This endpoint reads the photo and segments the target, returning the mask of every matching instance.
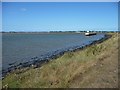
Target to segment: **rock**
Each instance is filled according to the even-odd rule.
[[[7,89],[8,88],[8,84],[7,84],[2,87]]]
[[[118,70],[114,70],[114,73],[118,72],[116,71]]]

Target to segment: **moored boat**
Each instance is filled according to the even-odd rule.
[[[84,34],[87,36],[96,35],[96,32],[90,32],[88,31]]]

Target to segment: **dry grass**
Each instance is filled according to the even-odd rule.
[[[88,47],[85,49],[81,51],[71,52],[65,53],[64,55],[57,59],[53,60],[48,63],[44,64],[42,67],[34,69],[32,68],[24,72],[20,73],[17,73],[21,71],[15,71],[15,72],[8,75],[3,81],[3,85],[4,87],[7,83],[9,87],[16,88],[40,88],[48,88],[72,87],[86,88],[95,87],[117,87],[118,79],[117,73],[118,71],[117,60],[118,62],[118,51],[117,53],[118,47],[118,34],[111,34],[114,36],[108,40],[107,40],[102,43]]]

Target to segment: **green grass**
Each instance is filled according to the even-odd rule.
[[[54,60],[54,59],[47,63],[42,66],[42,67],[34,69],[32,68],[28,70],[22,69],[21,71],[24,71],[21,73],[17,73],[20,72],[19,70],[14,71],[16,72],[11,73],[8,75],[6,77],[3,81],[3,85],[4,87],[7,83],[9,87],[14,88],[33,88],[51,88],[66,87],[70,87],[72,81],[76,79],[77,77],[86,72],[89,68],[90,67],[94,65],[97,61],[97,60],[100,56],[101,55],[106,53],[106,51],[110,50],[116,46],[117,46],[116,41],[117,43],[117,34],[111,34],[114,35],[110,39],[105,41],[102,43],[90,46],[82,50],[74,52],[70,52],[66,53],[62,56]]]

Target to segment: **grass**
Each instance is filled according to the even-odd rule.
[[[108,75],[106,74],[106,69],[104,68],[107,65],[106,63],[108,63],[107,60],[106,63],[104,63],[105,61],[104,59],[108,58],[110,54],[112,54],[113,51],[118,49],[118,44],[117,43],[118,42],[117,40],[118,40],[118,34],[111,34],[113,36],[109,40],[107,40],[99,44],[96,44],[88,47],[82,50],[76,51],[76,52],[68,52],[68,53],[66,53],[62,56],[54,60],[52,60],[50,62],[46,63],[42,67],[34,69],[33,68],[30,68],[30,69],[26,70],[26,68],[23,69],[22,70],[17,70],[15,72],[11,73],[5,77],[5,79],[4,78],[2,82],[3,83],[3,87],[6,87],[7,84],[7,87],[10,87],[10,88],[61,88],[61,87],[64,88],[65,87],[66,88],[66,87],[93,87],[93,85],[95,85],[99,87],[101,84],[98,83],[104,82],[102,83],[103,84],[103,87],[106,87],[106,82],[103,80],[101,78],[107,77],[105,75]],[[116,87],[114,84],[111,84],[114,83],[111,81],[110,85],[113,85],[111,87]],[[96,83],[94,82],[93,85],[89,83],[93,82],[93,80],[96,81]],[[103,65],[104,67],[103,68],[101,68],[101,65]],[[95,79],[100,77],[100,80],[96,79]],[[115,80],[117,76],[115,76],[116,74],[114,75],[115,78]],[[103,63],[106,65],[104,66]],[[117,66],[115,66],[116,68]],[[20,73],[22,71],[22,73]],[[90,75],[92,75],[91,77]],[[101,77],[103,75],[103,77]],[[96,80],[98,80],[97,82]],[[108,80],[109,82],[110,80]],[[102,73],[99,73],[102,72]],[[104,73],[104,74],[101,74]],[[109,84],[108,87],[109,87]]]

